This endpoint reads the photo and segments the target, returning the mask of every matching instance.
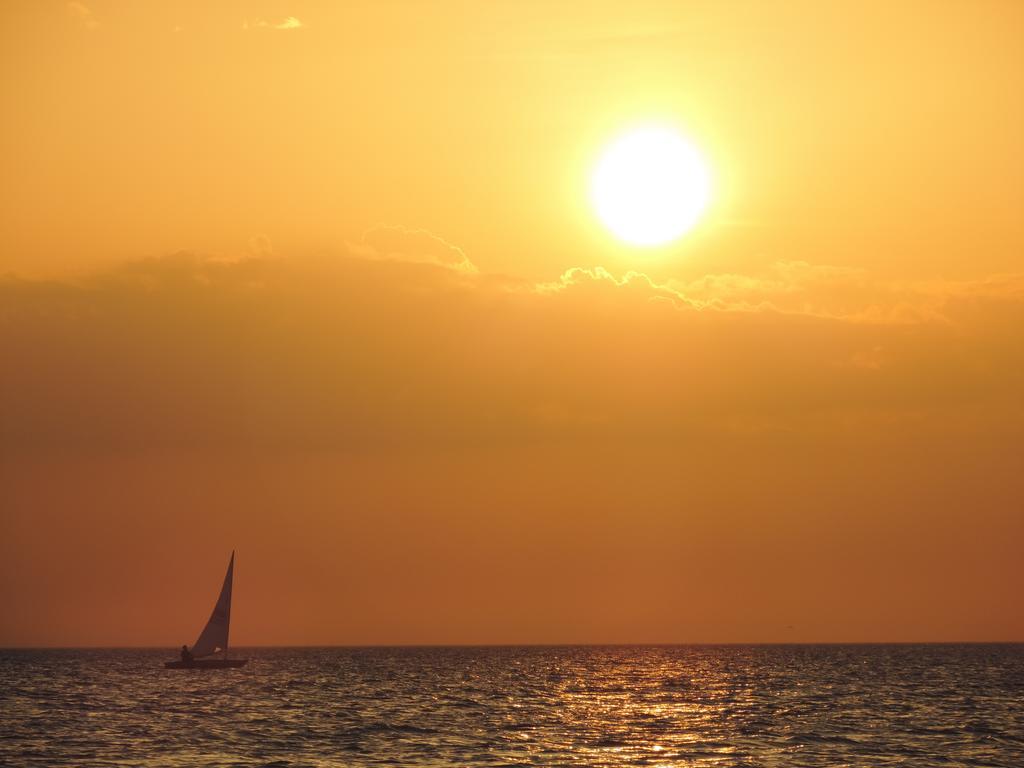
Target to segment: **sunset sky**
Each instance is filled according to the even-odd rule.
[[[211,609],[231,551],[236,550],[233,644],[724,642],[1024,640],[1024,4],[1013,2],[285,2],[7,2],[0,37],[0,567],[0,645],[169,645],[191,644]],[[622,243],[593,210],[591,181],[606,146],[649,124],[675,131],[698,149],[711,175],[711,204],[681,239],[649,248]]]

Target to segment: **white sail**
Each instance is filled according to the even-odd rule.
[[[196,658],[207,656],[220,651],[226,651],[228,644],[232,590],[234,553],[233,551],[220,594],[212,613],[205,627],[191,650],[192,655]]]

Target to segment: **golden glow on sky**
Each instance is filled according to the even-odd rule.
[[[671,127],[652,125],[632,130],[616,140],[605,150],[593,174],[590,188],[593,204],[600,219],[615,236],[628,243],[639,246],[657,246],[676,240],[694,227],[709,204],[711,193],[711,174],[706,162],[694,145]]]
[[[232,643],[624,642],[1023,639],[1024,438],[1024,3],[998,0],[586,1],[173,0],[5,2],[0,52],[0,645],[189,643],[231,550],[238,550]]]

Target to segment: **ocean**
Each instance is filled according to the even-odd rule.
[[[0,766],[724,766],[1024,766],[1024,644],[724,646],[287,648],[238,649],[232,653],[254,659],[245,669],[221,671],[164,671],[162,662],[176,657],[175,649],[0,650]]]

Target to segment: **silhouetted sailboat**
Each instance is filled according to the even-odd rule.
[[[169,669],[211,669],[234,668],[244,666],[249,659],[231,659],[227,657],[233,577],[234,551],[233,551],[219,597],[209,619],[196,642],[190,650],[183,647],[181,660],[165,662],[165,667]],[[222,658],[204,658],[219,652],[224,653]]]

